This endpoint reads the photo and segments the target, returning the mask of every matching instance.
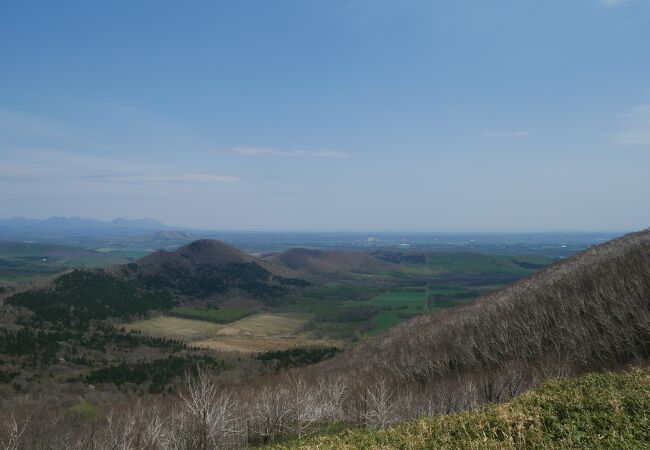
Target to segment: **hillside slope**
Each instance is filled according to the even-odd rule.
[[[352,380],[385,379],[397,388],[403,386],[425,392],[422,397],[415,397],[403,414],[416,414],[420,411],[442,411],[463,409],[482,402],[503,401],[549,377],[610,369],[645,360],[650,356],[650,230],[645,230],[593,247],[567,260],[554,264],[530,277],[474,302],[432,315],[425,315],[414,318],[332,360],[318,369],[320,373],[344,374]]]
[[[321,273],[347,272],[362,273],[371,273],[401,270],[399,265],[387,262],[374,257],[362,252],[350,251],[330,251],[300,248],[295,248],[279,253],[270,255],[264,258],[265,260],[294,270],[316,274]]]
[[[575,448],[647,448],[650,437],[650,370],[644,369],[622,374],[591,374],[577,379],[552,381],[505,404],[485,406],[476,411],[430,417],[380,430],[359,429],[339,432],[271,446],[276,449],[377,449],[381,448],[438,449],[462,448],[467,449]]]

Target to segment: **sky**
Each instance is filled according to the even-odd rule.
[[[389,231],[621,231],[650,227],[650,0],[426,0],[334,0],[130,1],[5,0],[0,3],[0,217],[78,216],[99,219],[151,217],[169,224],[218,230]]]

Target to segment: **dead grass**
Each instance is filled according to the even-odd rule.
[[[215,335],[225,325],[204,321],[165,316],[159,316],[149,319],[130,323],[124,326],[128,330],[138,330],[144,334],[157,337],[163,337],[176,339],[186,341],[204,338]]]
[[[224,352],[253,353],[282,350],[303,346],[330,346],[333,342],[322,340],[317,340],[293,337],[233,337],[219,336],[221,337],[200,341],[192,342],[193,346]]]
[[[263,313],[244,318],[238,321],[232,323],[220,330],[218,334],[226,336],[282,336],[294,334],[302,328],[309,318],[309,315],[288,313],[281,314],[269,313]]]
[[[283,350],[295,347],[309,345],[332,345],[330,341],[310,339],[297,335],[308,320],[310,316],[306,314],[286,313],[261,313],[224,325],[198,320],[193,320],[173,317],[161,316],[146,320],[130,323],[124,327],[128,330],[138,330],[144,334],[159,337],[165,337],[181,340],[192,346],[212,349],[217,351],[247,353],[261,352],[275,350]]]

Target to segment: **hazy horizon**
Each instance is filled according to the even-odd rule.
[[[563,232],[622,232],[650,227],[650,45],[650,1],[624,0],[453,2],[348,0],[327,2],[112,2],[104,3],[7,1],[0,9],[0,56],[5,70],[0,71],[0,207],[3,217],[79,216],[104,220],[149,217],[174,226],[228,231],[490,233]]]
[[[73,216],[21,217],[15,216],[8,217],[0,216],[0,221],[21,220],[29,220],[46,221],[50,219],[76,219],[96,221],[107,223],[118,220],[136,221],[141,220],[152,220],[157,222],[173,231],[197,231],[223,233],[267,233],[328,234],[401,234],[399,233],[418,235],[515,235],[540,234],[596,234],[619,235],[631,232],[640,231],[649,227],[637,229],[531,229],[527,230],[507,229],[465,229],[459,228],[446,230],[442,229],[340,229],[333,228],[329,229],[281,229],[247,228],[243,227],[236,229],[205,228],[175,223],[166,223],[152,217],[116,217],[109,219],[103,219],[91,217]]]

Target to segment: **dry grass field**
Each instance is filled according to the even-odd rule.
[[[225,326],[211,322],[164,316],[158,316],[153,318],[130,323],[124,326],[128,330],[137,330],[146,335],[176,339],[187,342],[198,339],[214,335]]]
[[[236,337],[218,336],[218,337],[201,341],[191,342],[195,346],[225,352],[253,353],[282,350],[303,346],[329,346],[336,345],[336,342],[325,340],[307,339],[307,338],[287,336],[273,337]]]
[[[310,317],[308,314],[290,313],[263,313],[250,316],[229,324],[222,329],[219,334],[227,336],[277,336],[294,334],[304,326]]]
[[[124,327],[128,330],[138,330],[144,334],[159,337],[164,337],[182,340],[189,345],[221,351],[247,353],[281,350],[306,345],[332,345],[331,341],[308,339],[300,336],[300,331],[310,318],[309,314],[287,313],[261,313],[224,325],[203,321],[164,316],[160,316],[141,321],[133,322]]]

